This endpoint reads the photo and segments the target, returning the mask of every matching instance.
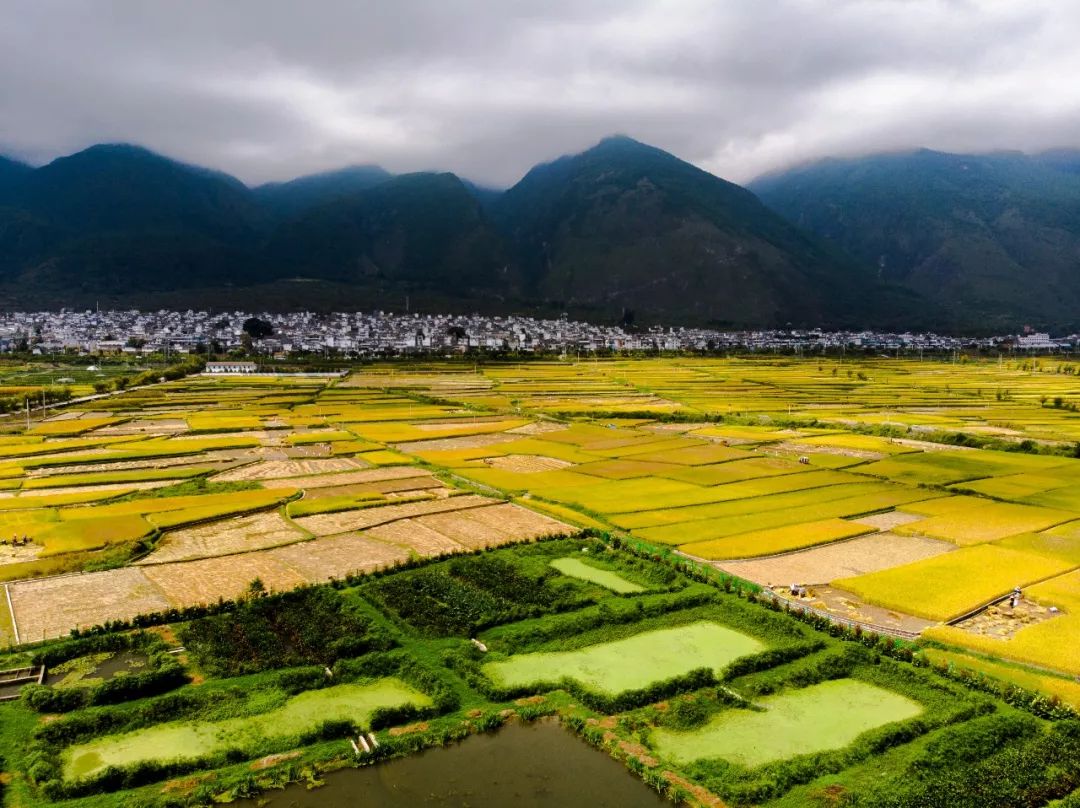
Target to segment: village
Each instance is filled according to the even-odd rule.
[[[531,317],[369,312],[316,313],[312,312],[269,313],[194,311],[83,310],[0,313],[0,352],[79,355],[218,354],[237,352],[282,358],[315,354],[345,358],[433,355],[448,356],[473,352],[517,354],[703,352],[768,352],[801,354],[854,352],[899,355],[945,354],[957,352],[990,353],[1067,353],[1076,350],[1080,335],[1056,337],[1026,329],[1024,334],[975,338],[904,332],[791,330],[727,331],[699,328],[654,326],[643,330],[594,324],[567,319],[536,319]],[[252,334],[251,322],[259,323]]]

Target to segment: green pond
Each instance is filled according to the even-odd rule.
[[[613,695],[628,690],[643,688],[654,682],[671,678],[705,666],[719,671],[737,658],[762,651],[767,647],[759,640],[712,622],[702,621],[683,626],[644,632],[628,638],[589,646],[575,651],[524,654],[484,665],[484,673],[501,686],[515,686],[558,681],[565,677],[575,680],[596,691]]]
[[[576,558],[567,557],[554,560],[549,564],[562,574],[591,582],[618,593],[631,593],[645,591],[643,587],[628,580],[617,573],[592,566]]]
[[[550,719],[527,724],[510,724],[493,733],[468,737],[462,743],[358,769],[345,769],[324,775],[325,785],[310,791],[302,784],[267,793],[257,799],[234,803],[235,808],[408,808],[423,806],[442,808],[655,808],[671,805],[606,753],[595,749]]]
[[[345,684],[299,694],[280,707],[257,716],[212,722],[171,722],[119,735],[107,736],[69,748],[64,755],[64,776],[72,780],[91,776],[112,765],[125,766],[148,760],[162,761],[197,758],[231,748],[247,749],[272,739],[294,736],[311,729],[328,720],[350,719],[364,726],[375,709],[413,704],[419,706],[429,705],[431,699],[396,679],[388,678],[369,684]]]
[[[855,679],[840,679],[806,687],[800,690],[760,699],[756,703],[766,710],[762,712],[735,709],[722,712],[701,728],[691,731],[655,730],[652,735],[652,745],[660,755],[681,763],[710,758],[720,758],[748,767],[805,754],[840,748],[847,745],[864,732],[886,724],[911,718],[923,712],[920,704],[894,692]]]

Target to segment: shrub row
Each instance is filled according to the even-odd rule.
[[[190,680],[179,661],[171,654],[167,653],[165,643],[158,635],[142,632],[132,635],[119,634],[84,637],[45,648],[33,656],[34,663],[55,666],[88,654],[104,652],[139,651],[148,655],[148,670],[118,675],[91,687],[74,687],[59,688],[49,685],[28,684],[21,691],[22,702],[31,709],[43,713],[67,712],[89,705],[108,705],[163,694],[182,686]]]

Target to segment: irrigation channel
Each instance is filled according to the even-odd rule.
[[[473,808],[603,808],[652,808],[669,804],[608,755],[588,745],[550,718],[529,724],[510,724],[493,733],[473,736],[456,745],[428,750],[419,754],[360,769],[345,769],[325,775],[325,786],[309,791],[302,785],[291,786],[280,792],[269,792],[256,800],[239,801],[234,806],[283,808],[410,808],[414,806],[466,806]]]

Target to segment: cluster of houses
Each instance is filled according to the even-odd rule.
[[[960,351],[1071,352],[1080,341],[1079,335],[1055,339],[1042,332],[976,339],[912,333],[842,332],[807,330],[723,331],[706,329],[653,327],[639,330],[574,321],[567,318],[541,319],[517,316],[441,315],[347,312],[325,314],[312,312],[268,313],[192,311],[66,311],[0,314],[0,352],[27,351],[39,354],[71,353],[92,355],[125,354],[137,356],[151,353],[220,354],[242,349],[273,357],[317,353],[348,357],[463,353],[471,351],[529,353],[697,351],[754,351],[796,353],[854,350],[887,354]],[[254,339],[244,328],[255,317],[271,330],[262,327]]]

